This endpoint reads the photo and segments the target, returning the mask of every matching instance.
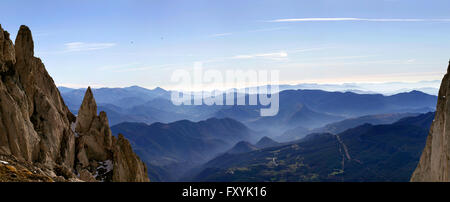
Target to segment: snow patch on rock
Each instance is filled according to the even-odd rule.
[[[94,177],[95,178],[100,181],[104,181],[109,173],[113,170],[113,164],[112,160],[105,160],[107,161],[99,162],[99,166],[96,169],[96,171]]]

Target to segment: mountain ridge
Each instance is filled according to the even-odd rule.
[[[274,138],[280,141],[293,141],[301,138],[309,134],[314,133],[328,133],[337,134],[342,132],[347,129],[351,128],[367,123],[374,125],[385,124],[390,124],[400,120],[401,118],[410,117],[408,116],[420,115],[416,113],[394,113],[392,114],[381,114],[369,115],[358,117],[346,119],[328,124],[322,127],[311,129],[307,129],[303,127],[299,127],[291,129],[286,131],[282,134]]]
[[[302,127],[303,133],[307,134],[311,130],[338,121],[350,118],[375,114],[386,113],[422,113],[430,111],[434,111],[436,97],[416,92],[407,93],[397,96],[370,95],[349,93],[330,92],[314,90],[291,90],[280,92],[280,104],[279,112],[276,116],[270,117],[259,117],[259,110],[264,106],[258,105],[254,106],[250,105],[242,106],[225,106],[185,105],[177,106],[173,105],[170,99],[160,96],[153,99],[142,104],[134,105],[134,101],[128,101],[132,105],[120,106],[113,104],[99,104],[99,111],[102,110],[108,113],[110,125],[115,125],[122,122],[143,122],[149,124],[157,122],[169,123],[181,120],[201,121],[212,117],[223,118],[231,118],[239,121],[245,124],[254,131],[258,131],[264,136],[269,136],[273,138],[289,130]],[[411,102],[407,100],[414,99],[419,101]],[[145,101],[138,98],[138,102]],[[76,110],[70,109],[75,114]]]
[[[433,118],[434,113],[427,113],[411,118],[407,125],[403,120],[392,124],[378,125],[364,124],[335,135],[329,133],[313,134],[295,142],[287,143],[277,146],[244,153],[234,154],[225,153],[204,164],[201,168],[196,170],[196,174],[192,174],[190,179],[197,181],[240,181],[264,182],[281,181],[333,181],[337,182],[346,181],[354,182],[381,181],[408,181],[420,157],[420,150],[425,144],[427,132]]]
[[[195,122],[187,120],[183,120],[170,123],[162,123],[158,122],[153,124],[126,122],[115,125],[111,127],[113,134],[123,133],[127,139],[129,139],[135,150],[150,167],[157,168],[149,171],[150,176],[156,176],[163,181],[175,181],[185,172],[191,168],[212,158],[216,155],[227,150],[234,144],[240,141],[250,141],[254,139],[255,134],[243,124],[235,120],[228,118],[221,119],[215,118],[211,118],[206,120]]]

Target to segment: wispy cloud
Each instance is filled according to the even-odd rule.
[[[329,49],[334,48],[336,47],[327,46],[329,47],[322,47],[310,48],[300,49],[290,50],[289,53],[301,53],[306,52],[317,51]]]
[[[343,21],[358,21],[377,22],[450,22],[450,19],[442,18],[444,19],[431,19],[411,18],[289,18],[285,19],[278,19],[268,21],[270,22],[322,22]]]
[[[373,57],[377,56],[379,55],[351,55],[347,56],[342,56],[326,57],[308,57],[307,60],[322,60],[320,61],[329,60],[342,60],[353,59],[357,59]]]
[[[350,66],[367,65],[375,64],[376,65],[403,65],[418,64],[415,59],[413,59],[409,58],[411,59],[407,59],[385,60],[377,60],[355,61],[342,61],[344,62],[331,61],[317,60],[317,62],[311,62],[291,63],[287,65],[285,66],[287,67],[297,67],[295,68],[302,67],[346,67]]]
[[[409,59],[404,62],[407,64],[412,64],[416,62],[416,59]]]
[[[238,34],[248,33],[263,32],[268,32],[282,30],[289,29],[289,27],[274,27],[272,28],[266,28],[250,30],[245,31],[233,32],[220,33],[216,34],[209,35],[209,37],[223,37]]]
[[[294,49],[290,50],[276,50],[268,51],[264,53],[259,53],[243,54],[237,55],[218,58],[214,58],[206,60],[203,60],[200,62],[205,63],[211,63],[222,62],[230,60],[243,59],[264,59],[279,60],[283,60],[288,59],[288,55],[294,54],[313,51],[318,51],[326,49],[335,48],[333,47],[317,47],[313,48]]]
[[[209,36],[211,37],[220,37],[232,35],[234,33],[220,33],[218,34],[213,34]]]
[[[262,53],[257,54],[253,54],[237,55],[232,57],[232,59],[247,59],[260,58],[278,60],[285,59],[288,57],[288,53],[284,51],[279,51],[281,52]]]
[[[115,43],[94,43],[76,42],[71,42],[69,43],[64,44],[66,53],[67,52],[74,52],[87,51],[98,50],[103,49],[110,48],[116,45]]]
[[[223,62],[231,60],[243,60],[247,59],[264,60],[284,60],[288,59],[290,53],[294,54],[302,52],[317,51],[330,48],[332,47],[318,47],[316,48],[311,48],[288,50],[274,50],[261,53],[255,53],[235,55],[218,58],[214,58],[207,60],[197,61],[205,64],[208,63],[214,63]],[[187,68],[192,66],[193,61],[192,63],[180,63],[152,65],[144,65],[141,63],[130,63],[126,64],[114,65],[103,66],[98,68],[99,70],[110,71],[118,73],[133,72],[139,71],[158,70],[165,70],[179,68]]]
[[[289,27],[276,27],[272,28],[268,28],[260,29],[250,30],[246,32],[264,32],[275,31],[289,29]]]

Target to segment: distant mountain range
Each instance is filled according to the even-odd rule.
[[[198,181],[408,181],[417,164],[426,140],[429,129],[434,117],[434,113],[427,113],[414,117],[407,117],[392,124],[378,125],[365,124],[345,131],[336,135],[328,133],[312,134],[298,141],[268,148],[255,150],[237,154],[226,153],[208,162],[196,170],[197,172],[191,180]]]
[[[150,100],[160,97],[170,98],[170,92],[167,91],[161,88],[156,88],[151,90],[137,86],[130,86],[132,87],[118,88],[93,88],[92,90],[96,98],[99,105],[104,105],[108,104],[117,106],[124,109],[132,107],[137,105],[141,105]],[[75,89],[64,87],[58,87],[58,88],[66,103],[72,111],[79,109],[83,97],[86,90],[85,88]]]
[[[231,147],[239,141],[256,141],[257,135],[241,123],[228,118],[222,119],[211,118],[207,120],[198,122],[193,122],[185,120],[167,124],[161,123],[156,123],[149,125],[142,123],[134,123],[126,122],[116,125],[111,128],[113,134],[122,134],[129,139],[134,149],[144,162],[154,169],[149,169],[152,181],[171,181],[175,179],[186,171],[191,167],[205,162]]]
[[[343,92],[352,92],[362,94],[379,94],[390,95],[417,90],[432,95],[437,95],[439,88],[440,84],[440,80],[434,80],[430,81],[408,82],[396,82],[374,83],[354,83],[332,84],[306,83],[299,84],[293,85],[279,85],[279,91],[288,90],[295,90],[300,89],[332,91]],[[257,87],[249,88],[250,92],[257,92]]]
[[[346,130],[366,123],[374,125],[385,124],[390,124],[395,122],[403,118],[418,115],[420,115],[416,113],[395,113],[391,114],[380,114],[363,116],[361,117],[351,118],[336,122],[328,124],[322,127],[313,129],[308,129],[303,127],[299,127],[289,130],[278,136],[274,138],[280,141],[284,142],[291,141],[300,139],[309,134],[314,133],[326,133],[337,134],[342,132]]]
[[[267,132],[271,136],[277,136],[290,129],[299,128],[311,129],[323,126],[330,123],[350,118],[368,115],[388,113],[420,113],[433,111],[436,104],[437,97],[417,91],[413,91],[408,93],[403,93],[390,96],[385,96],[378,94],[361,94],[351,93],[329,92],[317,90],[287,90],[279,93],[280,107],[279,112],[276,116],[268,117],[260,117],[257,110],[259,106],[227,106],[216,112],[215,117],[229,117],[240,121],[244,123],[254,130]]]
[[[437,97],[417,91],[386,96],[379,94],[360,94],[348,92],[330,92],[319,90],[287,90],[279,92],[279,113],[272,117],[260,117],[259,109],[266,107],[259,105],[214,105],[210,106],[204,105],[188,105],[174,106],[170,100],[170,92],[160,88],[150,90],[134,86],[126,88],[102,88],[93,90],[94,95],[99,98],[99,110],[107,112],[111,126],[123,122],[141,122],[149,124],[157,122],[168,123],[181,120],[199,121],[214,117],[221,118],[230,118],[240,121],[253,130],[263,132],[272,137],[280,135],[287,130],[300,127],[312,129],[344,119],[367,115],[389,113],[420,113],[434,111]],[[62,96],[72,112],[76,113],[78,100],[80,100],[82,89],[70,90],[66,88],[61,88]],[[249,95],[239,95],[248,98]]]

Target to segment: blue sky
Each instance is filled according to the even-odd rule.
[[[192,68],[194,61],[204,61],[204,68],[219,69],[278,69],[282,83],[316,82],[321,83],[402,81],[407,82],[441,79],[446,70],[450,54],[450,1],[440,0],[431,1],[407,0],[317,0],[313,1],[259,0],[236,0],[184,1],[158,0],[150,1],[126,0],[108,1],[104,0],[48,1],[3,0],[0,23],[14,38],[21,23],[27,25],[32,29],[35,45],[35,55],[43,60],[49,72],[57,84],[71,87],[100,86],[118,87],[138,85],[150,88],[158,86],[169,88],[173,85],[169,80],[173,70],[180,68]]]

